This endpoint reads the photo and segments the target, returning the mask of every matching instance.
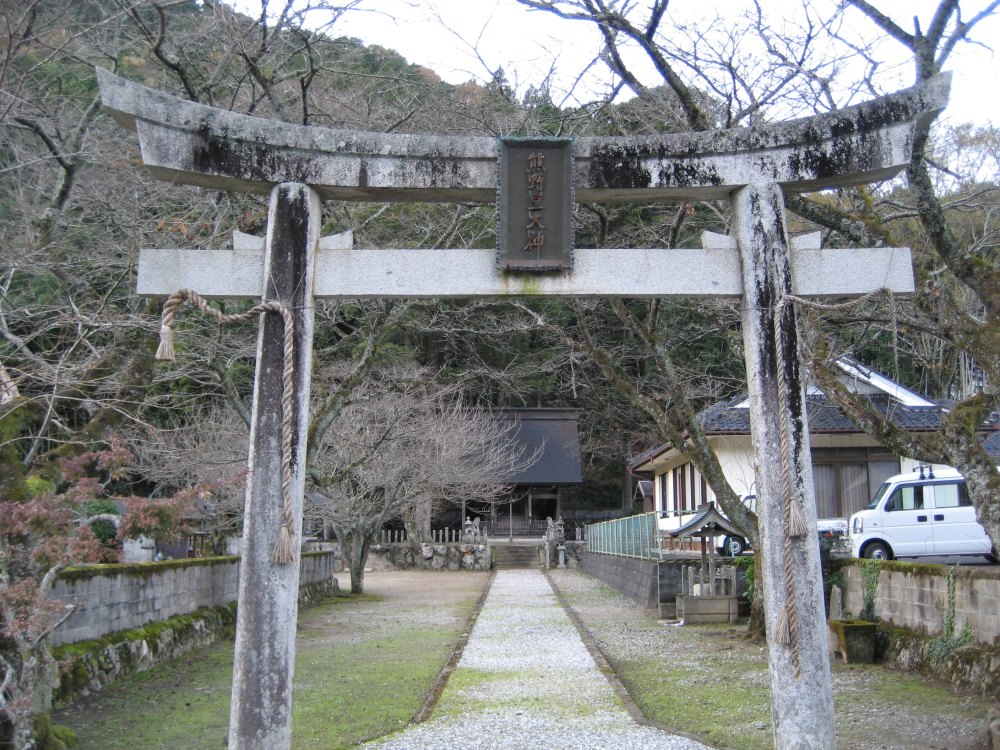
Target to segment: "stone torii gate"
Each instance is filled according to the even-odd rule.
[[[644,137],[580,138],[571,143],[499,142],[493,138],[365,133],[289,125],[207,107],[153,91],[97,69],[103,102],[120,123],[138,133],[145,168],[163,180],[221,190],[271,194],[266,239],[237,236],[232,250],[147,250],[140,255],[138,294],[161,296],[189,286],[208,298],[245,297],[280,300],[295,317],[294,452],[291,493],[295,540],[300,536],[313,298],[452,297],[531,295],[740,298],[757,481],[775,741],[778,748],[833,748],[835,740],[831,679],[817,545],[808,430],[793,308],[787,297],[857,296],[884,289],[899,293],[914,291],[909,250],[887,248],[822,250],[816,237],[788,239],[782,195],[863,184],[895,176],[910,161],[914,126],[936,116],[947,105],[948,76],[855,107],[773,126]],[[282,524],[281,453],[281,391],[281,323],[266,315],[259,336],[229,742],[231,748],[289,748],[298,565],[275,563],[271,554]],[[496,249],[353,249],[348,238],[328,242],[319,238],[320,200],[496,202],[500,184],[500,258]],[[732,236],[707,235],[702,249],[572,249],[571,231],[550,242],[543,258],[543,226],[572,226],[571,216],[548,213],[550,204],[571,205],[573,191],[580,201],[730,200],[734,215]],[[503,186],[526,172],[529,181],[505,204]],[[505,238],[527,221],[527,238]],[[557,169],[546,176],[539,157],[544,154]]]

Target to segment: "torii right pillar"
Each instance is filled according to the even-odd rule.
[[[816,518],[804,384],[801,373],[795,307],[786,300],[791,293],[790,257],[782,191],[776,183],[761,182],[744,186],[732,196],[734,234],[742,265],[743,293],[741,309],[745,359],[756,470],[761,549],[764,608],[767,624],[771,686],[780,686],[781,700],[772,700],[772,720],[776,748],[834,748],[835,726],[827,631],[816,530]]]

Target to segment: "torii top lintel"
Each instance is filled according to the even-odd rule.
[[[96,69],[103,103],[121,124],[138,132],[144,164],[153,175],[169,181],[229,191],[267,193],[277,182],[305,182],[327,199],[378,201],[470,201],[488,203],[496,201],[498,144],[495,138],[377,133],[294,125],[218,109],[174,97]],[[896,175],[910,160],[914,127],[939,113],[947,105],[951,74],[942,74],[918,86],[831,113],[760,127],[635,137],[582,137],[574,141],[576,200],[603,202],[666,199],[723,199],[743,185],[764,181],[777,183],[787,192],[803,192],[875,182]]]

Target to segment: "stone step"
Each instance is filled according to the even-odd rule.
[[[536,568],[539,564],[539,552],[541,548],[537,545],[525,545],[521,546],[509,545],[494,545],[494,569],[513,569]]]

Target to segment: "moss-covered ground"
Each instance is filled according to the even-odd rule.
[[[293,747],[299,750],[330,750],[349,746],[402,728],[419,711],[460,635],[488,578],[482,573],[401,573],[369,573],[366,595],[334,598],[300,612],[293,711]],[[234,645],[224,642],[152,668],[56,713],[53,721],[71,727],[77,734],[79,748],[107,750],[142,748],[146,750],[217,750],[226,746]]]

